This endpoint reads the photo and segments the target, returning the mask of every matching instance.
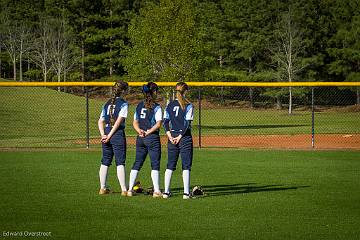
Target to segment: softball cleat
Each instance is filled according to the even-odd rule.
[[[153,194],[153,198],[160,198],[164,195],[160,192],[154,192]]]
[[[101,195],[110,194],[111,192],[112,191],[108,188],[101,188],[99,191],[99,195]]]
[[[131,190],[127,191],[126,195],[127,194],[126,196],[131,197],[135,195],[136,194],[132,191]]]
[[[166,192],[162,193],[162,197],[165,199],[167,199],[171,197],[171,193],[164,193]]]
[[[194,197],[190,194],[184,193],[183,196],[184,201],[185,200],[191,199]]]

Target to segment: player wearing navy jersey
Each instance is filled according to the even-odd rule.
[[[170,195],[170,185],[172,174],[176,167],[179,155],[181,156],[182,164],[182,172],[184,191],[183,199],[190,199],[190,173],[193,157],[193,141],[191,133],[191,122],[193,119],[193,105],[184,97],[188,89],[188,85],[182,81],[176,84],[176,94],[177,98],[168,104],[164,112],[164,126],[168,139],[168,159],[167,168],[165,172],[165,189],[163,194],[163,198],[168,198]]]
[[[128,104],[125,100],[121,98],[121,94],[128,89],[128,83],[119,80],[112,89],[113,93],[112,98],[107,101],[102,108],[102,112],[98,121],[98,126],[101,137],[102,147],[102,158],[99,172],[100,184],[100,189],[99,194],[107,194],[111,192],[106,183],[108,170],[114,156],[117,168],[117,176],[121,187],[122,195],[125,196],[127,192],[125,180],[125,171],[126,149],[126,141],[124,129],[125,127],[125,119],[127,118],[128,110]]]
[[[152,82],[147,83],[149,84],[144,85],[142,89],[145,99],[137,105],[134,116],[133,127],[137,131],[138,135],[136,139],[136,158],[130,173],[128,197],[134,194],[132,190],[139,171],[140,171],[147,156],[149,154],[151,162],[151,169],[152,167],[151,176],[154,190],[153,197],[160,197],[162,196],[159,185],[159,176],[161,153],[161,146],[159,132],[159,128],[161,127],[162,119],[162,110],[160,105],[155,102],[158,90],[158,86]]]

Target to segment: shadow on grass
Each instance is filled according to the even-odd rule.
[[[239,184],[217,185],[206,185],[202,186],[203,189],[205,193],[205,196],[199,196],[202,197],[206,197],[221,196],[230,195],[243,194],[261,192],[283,191],[288,190],[295,190],[301,188],[306,188],[311,186],[296,186],[274,185],[259,185],[255,183],[246,183],[244,184]],[[182,192],[183,188],[176,188],[172,189],[173,193],[178,194]]]
[[[200,127],[203,129],[262,129],[281,128],[285,128],[298,127],[302,127],[309,126],[311,125],[301,124],[295,124],[291,125],[241,125],[230,126],[224,125],[214,126],[206,125]]]
[[[274,185],[258,185],[255,183],[247,183],[245,184],[241,184],[219,185],[211,185],[203,186],[203,188],[206,194],[206,196],[220,196],[229,195],[244,194],[248,193],[265,192],[280,191],[291,190],[295,190],[301,188],[306,188],[311,186],[296,186]]]
[[[243,184],[239,184],[217,185],[207,185],[201,186],[205,193],[205,195],[201,196],[196,196],[197,198],[210,197],[230,195],[243,194],[261,192],[283,191],[288,190],[295,190],[301,188],[306,188],[311,186],[296,186],[274,185],[258,185],[255,183],[247,183]],[[182,195],[183,191],[183,188],[172,188],[171,191],[175,196]],[[148,195],[145,187],[144,192],[138,193],[140,195]],[[113,191],[112,193],[116,194],[120,194],[120,191]]]

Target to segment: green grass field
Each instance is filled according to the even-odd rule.
[[[182,182],[179,169],[175,172],[172,184],[175,197],[168,199],[154,199],[148,196],[122,197],[118,194],[98,196],[98,170],[101,153],[97,151],[57,152],[0,152],[0,213],[0,233],[28,231],[51,232],[51,239],[287,239],[325,239],[359,239],[360,210],[359,206],[360,152],[322,151],[318,152],[304,151],[196,150],[191,181],[192,185],[202,185],[207,193],[206,197],[190,200],[182,200],[181,193]],[[144,187],[151,187],[148,160],[138,176]],[[113,166],[111,167],[109,183],[115,190],[119,190]],[[128,151],[127,166],[128,173],[134,159],[134,151]],[[165,167],[166,153],[162,161],[161,180]]]
[[[2,134],[0,140],[0,148],[29,147],[49,147],[53,148],[64,147],[85,147],[86,125],[85,98],[45,88],[16,88],[0,87],[0,130]],[[202,135],[224,135],[297,134],[311,134],[311,112],[296,110],[294,114],[289,116],[286,109],[280,111],[259,109],[217,109],[211,108],[202,110]],[[317,112],[315,118],[316,125],[315,129],[316,133],[330,133],[351,134],[360,133],[360,112],[328,111],[326,112]],[[104,101],[100,100],[90,99],[90,136],[94,138],[98,137],[97,121]],[[135,106],[131,104],[127,124],[126,132],[128,136],[136,135],[131,125]],[[193,124],[193,134],[198,135],[198,106],[195,102],[195,118]]]
[[[172,184],[174,197],[167,200],[141,195],[131,198],[113,194],[106,196],[98,196],[98,171],[101,152],[98,145],[91,145],[92,151],[76,150],[72,148],[84,148],[86,132],[85,116],[85,98],[44,88],[0,88],[0,182],[0,240],[7,232],[51,232],[51,239],[343,239],[359,239],[360,211],[359,207],[360,193],[358,189],[360,166],[360,151],[275,151],[196,149],[191,181],[192,185],[203,185],[207,196],[187,201],[182,200],[181,170],[175,172]],[[284,111],[257,109],[210,109],[202,110],[202,130],[204,135],[216,134],[229,135],[288,134],[311,133],[311,115],[309,111],[297,111],[291,117]],[[360,133],[360,112],[327,111],[316,113],[316,133]],[[98,137],[97,121],[103,101],[90,99],[90,137]],[[150,168],[148,160],[138,178],[145,188],[150,187]],[[135,135],[131,123],[134,108],[131,104],[126,132],[128,136]],[[110,169],[109,183],[115,190],[119,190],[114,167]],[[134,148],[129,146],[127,161],[127,174],[134,160]],[[195,111],[194,129],[193,134],[197,134],[198,117]],[[162,179],[166,161],[166,154],[164,151],[162,162]],[[21,151],[20,148],[39,148],[38,151]],[[14,151],[3,151],[8,148],[19,148]],[[48,146],[53,151],[45,151]]]

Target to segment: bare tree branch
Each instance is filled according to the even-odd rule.
[[[50,44],[51,26],[47,19],[42,19],[38,27],[35,31],[35,34],[38,36],[33,40],[30,58],[34,64],[41,68],[43,75],[44,82],[47,82],[47,77],[49,73],[52,69],[50,62]]]
[[[301,40],[301,33],[293,22],[292,17],[291,8],[283,15],[282,18],[278,23],[278,28],[275,33],[275,41],[273,46],[269,49],[276,66],[278,74],[279,81],[286,81],[291,82],[295,80],[300,72],[306,67],[301,62],[301,58],[298,56],[302,53],[303,48]],[[292,112],[292,90],[290,86],[289,91],[289,114],[293,113]]]

